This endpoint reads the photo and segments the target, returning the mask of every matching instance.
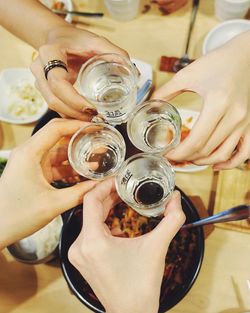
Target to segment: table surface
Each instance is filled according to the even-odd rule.
[[[247,279],[250,279],[250,253],[249,234],[216,228],[206,240],[206,245],[204,261],[198,278],[188,295],[170,311],[174,313],[237,313],[250,311],[250,291],[247,286]],[[181,56],[184,49],[184,44],[190,13],[190,5],[169,16],[163,16],[155,9],[145,14],[141,14],[133,21],[121,23],[114,20],[107,16],[99,20],[79,18],[78,26],[90,30],[106,37],[129,52],[132,57],[140,59],[151,64],[154,71],[154,84],[158,87],[171,78],[172,74],[158,72],[160,55]],[[0,256],[0,312],[7,313],[37,313],[42,312],[51,313],[57,311],[64,313],[72,312],[77,313],[91,312],[81,304],[69,291],[60,269],[58,261],[34,266],[17,263],[5,250]],[[28,67],[31,61],[34,50],[2,28],[0,28],[0,69],[11,67]],[[213,206],[214,185],[215,177],[212,170],[209,168],[200,173],[177,173],[177,185],[190,196],[199,196],[203,202],[206,208]],[[190,56],[196,58],[200,56],[202,44],[205,36],[211,28],[219,23],[214,17],[213,0],[202,0],[192,38],[190,49]],[[13,125],[0,122],[0,149],[11,149],[26,140],[31,134],[34,124],[21,126]],[[177,107],[199,110],[201,106],[201,100],[196,94],[183,94],[172,101]],[[97,0],[75,1],[75,7],[82,10],[105,11],[104,5]],[[143,1],[142,5],[150,1]]]

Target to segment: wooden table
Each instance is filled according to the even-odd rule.
[[[250,278],[250,253],[249,234],[216,228],[206,241],[205,257],[200,274],[189,294],[170,312],[177,313],[241,313],[245,311],[250,311],[250,290],[248,290],[246,280]],[[152,64],[154,71],[154,84],[159,87],[173,76],[158,71],[160,55],[180,56],[183,52],[187,26],[189,21],[189,6],[169,16],[161,16],[155,8],[146,14],[142,14],[136,19],[130,22],[122,23],[113,20],[107,16],[99,20],[80,19],[79,27],[83,27],[104,36],[129,51],[130,55]],[[90,312],[69,291],[60,270],[58,260],[49,264],[32,266],[15,262],[8,252],[0,253],[0,312],[5,313],[52,313],[56,312],[67,313],[71,312],[78,313]],[[28,67],[30,63],[34,50],[0,27],[0,69],[11,67]],[[211,194],[213,194],[213,173],[211,168],[198,173],[188,174],[177,174],[177,185],[190,196],[200,196],[206,208],[212,207]],[[213,14],[213,0],[202,0],[192,38],[190,50],[190,57],[200,57],[203,39],[209,30],[218,23]],[[0,149],[10,149],[23,142],[30,136],[34,125],[17,126],[4,123],[0,123]],[[179,107],[199,110],[202,101],[194,94],[185,94],[172,101]],[[78,9],[105,10],[98,0],[74,1]]]

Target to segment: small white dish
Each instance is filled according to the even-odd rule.
[[[250,30],[250,22],[249,20],[241,19],[234,19],[236,20],[231,20],[221,23],[210,31],[205,38],[203,45],[202,51],[203,55],[204,55],[213,50],[223,45],[234,37],[243,32]]]
[[[65,9],[69,11],[72,11],[73,9],[73,4],[71,0],[40,0],[40,2],[41,2],[47,7],[51,9],[54,4],[58,2],[60,2],[64,3]],[[71,14],[67,14],[65,17],[65,20],[69,23],[73,22],[72,21],[72,16]]]
[[[181,117],[182,121],[182,125],[187,127],[187,128],[191,129],[197,120],[199,116],[200,113],[196,111],[182,109],[178,109],[178,111]],[[176,172],[196,172],[204,170],[209,167],[207,165],[199,166],[192,164],[187,164],[189,165],[173,166],[173,167]]]
[[[0,150],[0,158],[8,160],[11,152],[10,150]]]
[[[137,100],[137,105],[139,105],[144,102],[147,98],[149,94],[152,87],[152,81],[153,75],[152,66],[149,64],[141,60],[137,59],[131,59],[131,61],[135,64],[139,71],[141,75],[140,74],[139,80],[137,84],[138,85]]]
[[[25,124],[32,123],[38,120],[45,114],[48,109],[48,106],[44,99],[40,95],[39,102],[41,106],[38,108],[36,113],[31,115],[20,117],[22,116],[17,116],[10,112],[10,106],[14,104],[18,99],[13,94],[13,88],[22,84],[28,84],[33,87],[35,83],[35,79],[31,71],[27,68],[8,68],[10,69],[5,69],[0,72],[0,121],[16,124]]]

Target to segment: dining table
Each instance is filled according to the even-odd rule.
[[[103,12],[104,16],[98,19],[83,17],[73,17],[73,22],[76,27],[88,30],[105,37],[117,45],[128,51],[131,58],[135,58],[150,64],[153,70],[153,85],[156,89],[171,79],[175,74],[159,71],[160,60],[162,55],[180,57],[184,51],[191,10],[192,1],[176,12],[164,16],[155,4],[148,0],[142,0],[139,15],[134,19],[127,22],[111,19],[102,0],[73,0],[75,10],[94,12]],[[189,292],[170,312],[175,313],[241,313],[250,311],[250,235],[248,229],[223,228],[215,226],[205,240],[205,253],[200,272],[197,279]],[[63,276],[58,259],[45,264],[30,265],[18,262],[6,250],[0,251],[0,313],[46,313],[90,313],[91,311],[86,307],[71,293]],[[184,173],[176,171],[176,185],[198,205],[211,214],[215,213],[216,205],[223,203],[225,211],[230,203],[234,203],[236,193],[231,192],[231,188],[224,188],[230,180],[233,185],[242,184],[235,179],[242,173],[244,177],[244,187],[249,193],[250,189],[249,174],[239,169],[216,172],[210,166],[201,171]],[[37,53],[33,48],[0,26],[0,69],[22,67],[28,68]],[[191,39],[189,52],[191,59],[196,59],[202,56],[202,46],[205,37],[210,30],[221,22],[214,17],[214,0],[201,0]],[[24,142],[31,136],[35,123],[24,125],[16,125],[0,121],[0,150],[11,150]],[[202,107],[202,100],[200,96],[194,93],[186,92],[170,100],[177,108],[200,111]],[[145,5],[152,5],[149,11],[145,12]]]

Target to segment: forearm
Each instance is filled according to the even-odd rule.
[[[46,42],[48,34],[53,29],[64,26],[68,27],[72,27],[62,18],[53,13],[39,2],[38,0],[12,0],[7,3],[6,4],[6,0],[0,0],[0,24],[9,31],[26,42],[32,46],[37,49]]]

